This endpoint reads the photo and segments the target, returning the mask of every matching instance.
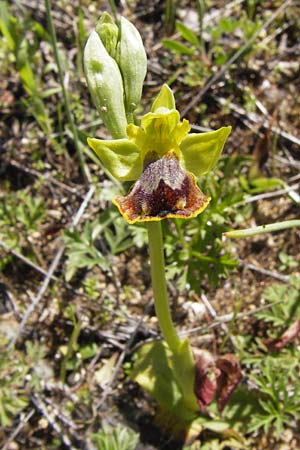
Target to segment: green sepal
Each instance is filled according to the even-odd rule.
[[[223,127],[215,131],[204,133],[194,134],[190,134],[183,139],[180,145],[182,159],[181,161],[184,165],[186,170],[191,172],[198,176],[212,170],[221,154],[226,140],[231,131],[231,126]]]
[[[104,123],[114,138],[122,138],[126,136],[126,130],[127,122],[123,98],[124,94],[122,77],[118,66],[114,59],[109,55],[96,31],[92,31],[89,37],[84,50],[84,69],[90,92],[94,103]]]
[[[171,109],[175,109],[175,101],[174,96],[172,91],[167,84],[164,84],[156,98],[155,98],[151,107],[151,112],[156,112],[156,110],[162,107],[164,108]]]
[[[112,140],[102,140],[94,138],[88,138],[87,140],[88,144],[95,152],[109,172],[117,179],[121,181],[134,181],[139,177],[142,171],[142,162],[139,148],[132,142],[126,139]]]

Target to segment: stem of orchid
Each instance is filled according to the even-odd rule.
[[[126,115],[127,122],[128,124],[133,123],[135,123],[135,118],[133,113],[132,112],[128,112]]]
[[[153,293],[155,302],[155,310],[163,336],[167,343],[173,353],[177,352],[181,342],[177,334],[172,320],[169,306],[165,273],[165,265],[163,249],[163,243],[161,221],[148,222],[149,254],[150,252],[151,273]]]

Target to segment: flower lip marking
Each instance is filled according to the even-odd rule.
[[[159,159],[155,159],[155,152],[151,152],[146,162],[144,171],[127,196],[118,197],[113,201],[125,219],[130,223],[160,220],[171,217],[186,218],[194,217],[200,213],[209,203],[210,199],[204,195],[198,187],[194,175],[182,169],[177,158],[171,150],[163,157]]]

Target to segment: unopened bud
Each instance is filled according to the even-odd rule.
[[[104,12],[98,22],[96,26],[96,30],[104,46],[111,57],[115,59],[117,50],[117,46],[119,37],[119,29],[110,15],[106,12]]]
[[[127,122],[124,104],[124,92],[122,78],[119,68],[115,60],[108,53],[96,31],[92,31],[85,46],[84,55],[84,69],[90,92],[94,103],[104,123],[114,138],[121,138],[126,136],[126,130]]]
[[[147,70],[147,57],[140,34],[133,24],[123,17],[121,17],[120,24],[120,31],[119,46],[117,56],[117,61],[122,74],[125,94],[125,105],[127,116],[130,117],[139,104],[141,99],[143,84]]]

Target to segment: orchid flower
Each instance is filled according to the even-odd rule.
[[[179,112],[175,108],[175,102],[173,94],[168,86],[164,85],[154,102],[150,112],[141,117],[141,126],[128,124],[126,130],[126,138],[113,140],[101,140],[93,138],[88,138],[88,143],[98,156],[104,165],[114,177],[121,181],[136,181],[128,195],[115,198],[113,202],[118,208],[125,220],[131,224],[138,222],[157,221],[167,218],[194,218],[206,208],[210,200],[198,187],[196,177],[211,170],[217,161],[222,151],[225,142],[232,127],[223,127],[216,131],[198,134],[189,133],[191,127],[186,119],[180,120]]]

